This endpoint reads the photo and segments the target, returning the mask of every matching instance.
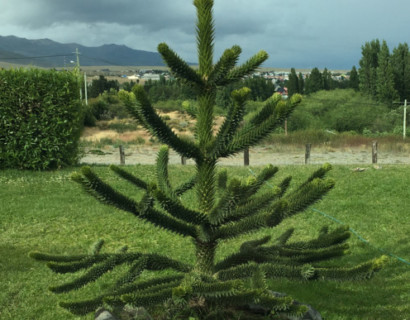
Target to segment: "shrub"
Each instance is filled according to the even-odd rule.
[[[96,126],[96,117],[94,116],[92,108],[90,106],[86,106],[85,110],[84,119],[84,126],[88,127],[92,127]]]
[[[115,118],[122,119],[129,117],[129,115],[126,109],[126,101],[123,100],[124,93],[120,90],[121,94],[113,89],[109,90],[100,95],[98,98],[90,99],[90,107],[94,116],[97,120],[110,120]]]
[[[291,131],[309,129],[328,129],[335,130],[339,132],[352,131],[361,132],[366,128],[373,132],[391,132],[396,124],[400,122],[400,116],[396,110],[391,110],[385,105],[379,103],[362,94],[351,89],[339,89],[330,91],[319,91],[306,97],[299,108],[295,110],[288,122],[288,129]]]
[[[40,169],[51,169],[76,163],[78,156],[78,144],[84,116],[84,111],[79,99],[79,89],[78,78],[74,73],[68,72],[47,71],[35,69],[19,69],[15,70],[0,70],[0,168]]]
[[[108,120],[105,118],[110,118],[110,116],[107,116],[109,107],[108,103],[99,98],[90,100],[90,106],[93,116],[98,120]]]

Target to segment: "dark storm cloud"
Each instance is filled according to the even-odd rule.
[[[410,42],[407,14],[410,10],[410,1],[394,0],[338,0],[334,1],[324,0],[215,0],[214,12],[216,29],[215,45],[217,57],[226,48],[236,43],[243,48],[243,60],[261,49],[267,50],[271,58],[265,64],[270,66],[350,68],[358,63],[361,53],[361,46],[366,42],[376,38],[385,39],[391,49],[401,42]],[[61,42],[76,42],[90,47],[107,43],[124,44],[136,49],[155,51],[158,43],[165,41],[183,57],[191,62],[196,60],[195,33],[195,9],[190,0],[8,0],[1,0],[0,18],[2,22],[1,35],[13,35],[29,38],[48,38]]]
[[[64,24],[77,22],[93,24],[96,23],[114,23],[124,25],[144,25],[148,29],[153,31],[168,27],[179,27],[184,26],[184,21],[188,22],[187,25],[194,20],[191,14],[195,12],[191,4],[187,5],[187,1],[181,0],[168,1],[126,0],[112,1],[114,0],[71,0],[67,1],[53,0],[16,0],[13,6],[18,5],[24,9],[23,11],[11,10],[14,14],[8,16],[16,23],[20,23],[29,25],[34,28],[41,28],[55,23]]]

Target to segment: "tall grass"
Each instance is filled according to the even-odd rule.
[[[139,126],[136,120],[132,119],[115,119],[113,120],[106,121],[106,120],[96,122],[96,126],[101,130],[112,130],[121,133],[129,131],[134,131],[142,128]]]
[[[403,137],[399,135],[374,135],[366,136],[357,134],[353,132],[349,132],[339,133],[327,130],[307,129],[305,130],[301,130],[290,132],[286,135],[282,132],[271,135],[270,137],[264,140],[263,144],[274,144],[287,145],[302,146],[309,143],[319,147],[323,146],[335,148],[344,148],[349,147],[353,148],[371,145],[373,141],[378,141],[383,146],[383,150],[394,152],[410,151],[410,139],[403,139]]]
[[[192,243],[143,223],[130,214],[102,205],[84,193],[69,177],[74,169],[51,172],[26,172],[10,170],[0,172],[0,319],[5,320],[79,319],[56,305],[58,300],[80,299],[94,296],[105,287],[104,281],[109,281],[112,275],[107,274],[102,282],[69,294],[58,296],[47,291],[48,286],[64,282],[71,277],[53,274],[45,265],[28,258],[29,251],[40,251],[67,254],[85,253],[93,242],[101,238],[105,239],[109,252],[128,244],[130,251],[137,250],[145,252],[147,248],[161,254],[172,252],[175,258],[192,262],[194,252]],[[329,175],[337,181],[336,188],[314,207],[345,223],[370,242],[371,246],[354,237],[350,241],[351,255],[332,262],[342,266],[360,262],[381,255],[377,247],[410,261],[410,234],[408,188],[410,181],[410,166],[384,166],[382,170],[369,169],[360,173],[353,172],[349,166],[336,166]],[[392,319],[407,319],[410,312],[410,266],[392,258],[389,264],[371,280],[359,282],[293,282],[281,280],[270,281],[272,290],[288,293],[300,301],[309,303],[321,312],[325,319],[337,320]],[[338,226],[335,222],[309,210],[304,213],[285,221],[275,229],[260,232],[272,234],[273,238],[292,225],[296,227],[295,240],[302,239],[315,235],[323,225]],[[281,168],[273,183],[288,175],[295,176],[292,185],[296,185],[309,175],[317,166],[290,166]],[[105,166],[98,166],[94,168],[104,179],[124,192],[137,198],[141,196],[118,178]],[[175,184],[182,182],[195,170],[193,166],[171,166],[170,174]],[[149,179],[155,179],[154,166],[135,165],[126,167],[129,171]],[[217,259],[232,252],[245,240],[241,239],[222,243]],[[227,167],[228,171],[246,179],[251,173],[244,167]],[[258,173],[262,168],[252,167],[253,172]],[[186,194],[187,200],[193,199],[192,194]],[[91,314],[83,319],[94,319]]]

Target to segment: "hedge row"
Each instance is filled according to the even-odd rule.
[[[18,69],[14,70],[0,70],[0,168],[12,168],[41,170],[58,168],[63,166],[75,164],[78,159],[78,144],[83,122],[83,108],[79,98],[79,86],[77,76],[72,72],[49,70],[29,69]]]

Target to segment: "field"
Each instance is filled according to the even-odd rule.
[[[399,135],[372,137],[354,134],[342,133],[338,134],[323,130],[305,130],[292,132],[287,135],[283,133],[272,135],[257,146],[250,149],[250,164],[258,166],[271,163],[275,165],[296,165],[305,163],[305,144],[311,144],[310,164],[320,164],[324,163],[366,166],[372,164],[372,146],[374,140],[378,142],[378,165],[393,164],[410,164],[410,139],[403,140]],[[120,160],[118,148],[121,144],[125,148],[126,164],[153,164],[159,147],[158,142],[133,119],[116,119],[107,121],[98,121],[96,127],[86,127],[80,140],[83,153],[81,163],[96,164],[118,164]],[[159,113],[178,135],[192,139],[196,123],[185,113],[174,111],[161,111]],[[243,153],[220,161],[221,165],[243,165]],[[175,164],[181,163],[181,159],[176,153],[171,151],[170,156],[170,163]],[[215,131],[222,123],[224,118],[220,116],[215,118]],[[189,159],[187,164],[194,164]]]
[[[49,292],[46,287],[62,282],[70,276],[55,275],[44,265],[29,258],[28,253],[32,251],[59,253],[83,253],[98,239],[103,238],[107,244],[107,251],[115,250],[126,244],[133,250],[145,251],[149,248],[158,253],[167,254],[171,252],[174,257],[189,261],[193,260],[193,247],[190,241],[181,239],[143,223],[126,213],[101,205],[87,195],[68,178],[76,168],[50,172],[25,172],[9,170],[0,172],[0,256],[0,318],[5,320],[54,319],[79,319],[57,306],[58,300],[83,298],[90,297],[105,287],[104,283],[98,283],[74,293],[58,296]],[[355,166],[337,165],[329,174],[337,183],[335,189],[330,192],[323,201],[314,206],[318,211],[309,210],[291,219],[287,220],[276,229],[261,232],[273,236],[292,226],[296,226],[295,240],[314,235],[323,225],[338,226],[336,222],[319,213],[319,211],[348,225],[369,243],[364,242],[355,236],[350,239],[351,251],[350,255],[333,262],[342,266],[355,264],[388,253],[405,260],[390,257],[388,265],[370,280],[358,282],[292,282],[281,280],[270,281],[271,289],[290,294],[297,300],[308,303],[320,311],[325,319],[338,320],[394,319],[401,320],[410,319],[410,266],[406,261],[410,261],[410,235],[408,186],[410,182],[410,167],[406,165],[385,165],[379,170],[370,167],[363,172],[351,171]],[[273,182],[290,174],[294,177],[294,185],[310,174],[318,165],[303,166],[280,166],[278,176]],[[194,166],[172,165],[169,171],[176,184],[193,172]],[[128,187],[105,166],[94,166],[95,170],[106,180],[124,190]],[[147,165],[132,165],[125,168],[145,178],[155,178],[154,167]],[[217,259],[232,252],[244,238],[222,244]],[[228,172],[246,178],[251,174],[247,168],[229,166]],[[251,166],[251,170],[257,173],[262,167]],[[83,319],[94,319],[91,314]],[[103,279],[108,280],[110,275]]]

